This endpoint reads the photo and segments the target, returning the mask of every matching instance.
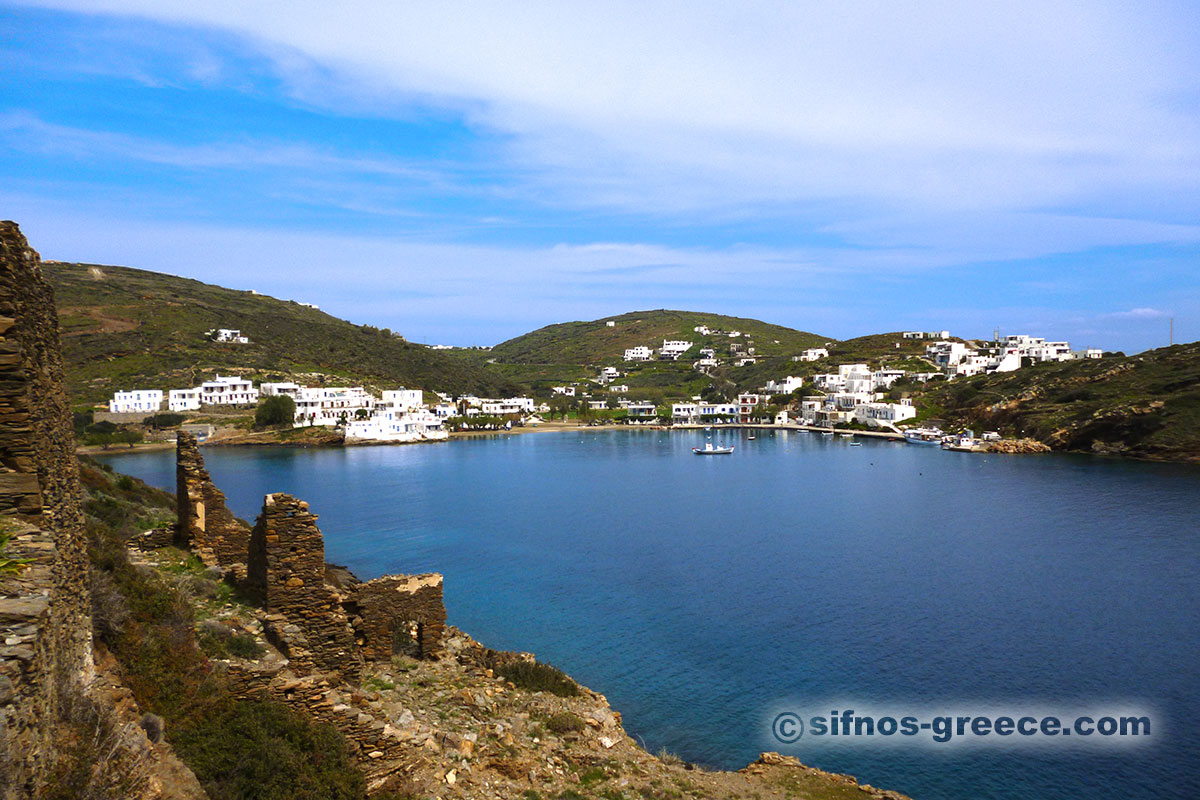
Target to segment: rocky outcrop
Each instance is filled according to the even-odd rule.
[[[53,293],[40,271],[40,260],[13,222],[0,222],[0,520],[11,537],[8,556],[27,560],[27,568],[0,581],[0,789],[2,800],[24,800],[39,794],[70,762],[87,771],[89,797],[200,798],[205,796],[189,770],[178,762],[165,744],[152,743],[136,722],[140,716],[132,702],[118,702],[122,690],[95,666],[90,609],[89,573],[80,486],[69,406],[65,391]],[[106,757],[99,762],[72,756],[77,748],[99,747]]]
[[[213,483],[205,467],[195,436],[181,430],[177,435],[176,493],[177,519],[175,538],[177,545],[194,553],[208,566],[216,566],[237,571],[244,569],[250,541],[250,528],[228,510],[224,495]]]
[[[986,452],[1002,454],[1020,454],[1047,453],[1052,451],[1051,447],[1039,441],[1029,438],[1024,439],[994,441],[987,444]]]

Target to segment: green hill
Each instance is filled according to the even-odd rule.
[[[42,268],[54,288],[63,337],[63,348],[70,393],[75,402],[95,403],[107,399],[115,389],[178,388],[194,385],[218,372],[268,380],[295,379],[301,383],[334,385],[347,383],[382,388],[401,386],[443,391],[501,395],[519,390],[513,382],[492,370],[474,353],[436,350],[405,341],[387,330],[352,324],[311,307],[245,291],[232,290],[194,280],[131,268],[45,261]],[[248,344],[223,344],[212,341],[205,332],[217,328],[239,329],[252,341]]]
[[[731,342],[756,347],[756,354],[766,356],[798,352],[806,348],[823,346],[830,340],[826,337],[760,321],[708,313],[670,310],[655,310],[629,313],[586,322],[580,321],[550,325],[492,347],[491,356],[501,363],[536,364],[608,364],[622,361],[624,350],[638,346],[661,347],[663,339],[692,341],[696,345],[693,351],[709,345],[717,350],[718,357],[728,357]],[[743,336],[731,338],[727,335],[701,335],[693,329],[699,326],[727,332],[739,331]]]
[[[1147,351],[1136,355],[1036,364],[1014,372],[949,381],[926,394],[923,400],[929,409],[959,424],[1035,438],[1057,449],[1119,454],[1145,458],[1200,461],[1200,342]]]

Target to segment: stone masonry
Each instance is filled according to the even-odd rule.
[[[169,798],[197,800],[205,795],[190,771],[176,760],[166,744],[152,744],[137,724],[138,712],[132,701],[115,702],[124,690],[110,680],[107,669],[98,673],[93,649],[89,581],[82,499],[70,411],[66,394],[53,291],[42,275],[39,255],[30,248],[15,222],[0,222],[0,520],[10,537],[8,556],[27,560],[27,566],[16,575],[0,576],[0,800],[25,800],[42,795],[60,758],[56,748],[60,732],[79,726],[81,718],[100,719],[114,732],[105,743],[107,759],[98,767],[99,778],[114,774],[137,779],[131,799]]]
[[[272,636],[292,661],[294,667],[342,673],[355,670],[362,662],[348,620],[342,608],[339,594],[325,582],[326,568],[322,535],[316,525],[317,516],[308,511],[308,504],[286,494],[277,493],[266,496],[261,514],[251,534],[248,560],[247,589],[268,613]]]
[[[437,573],[414,576],[385,576],[354,586],[345,603],[365,658],[369,660],[388,660],[395,654],[401,653],[419,658],[432,658],[439,654],[445,629],[446,615],[443,599],[443,576]]]
[[[223,493],[215,487],[206,469],[195,436],[181,430],[177,437],[176,481],[177,485],[177,521],[175,535],[176,544],[193,552],[208,566],[217,566],[228,569],[246,563],[250,539],[250,528],[228,510]]]

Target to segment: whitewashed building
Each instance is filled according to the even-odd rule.
[[[854,414],[855,420],[865,424],[880,427],[889,427],[901,422],[915,417],[917,412],[911,400],[905,399],[897,403],[862,403],[854,406]]]
[[[525,415],[534,413],[535,407],[535,402],[532,398],[524,397],[514,397],[503,399],[487,399],[482,402],[481,410],[484,415],[494,416],[517,415]]]
[[[261,396],[266,397],[283,395],[291,397],[294,399],[299,396],[302,387],[293,382],[265,382],[259,384],[259,391]]]
[[[633,348],[629,348],[624,351],[623,361],[650,361],[653,357],[653,351],[647,346],[638,346]]]
[[[310,387],[303,389],[296,401],[295,427],[306,425],[334,426],[343,420],[348,422],[360,416],[359,410],[369,416],[376,405],[376,399],[365,391],[362,387]]]
[[[157,413],[162,406],[163,394],[162,390],[134,390],[130,391],[116,391],[109,403],[109,413],[140,413],[144,412],[150,414]]]
[[[363,420],[351,419],[345,424],[345,439],[349,441],[411,442],[444,440],[449,436],[443,425],[443,418],[425,409],[411,409],[395,407],[390,404],[380,403],[375,409],[371,417]]]
[[[243,335],[240,330],[234,329],[216,329],[209,332],[213,337],[216,342],[225,343],[247,344],[250,342],[249,338]]]
[[[422,389],[407,389],[401,388],[394,390],[384,390],[381,394],[381,404],[387,404],[397,409],[404,411],[420,409],[424,407]]]
[[[663,340],[663,344],[659,352],[661,358],[671,360],[676,360],[693,347],[693,342],[682,340]]]
[[[763,389],[763,393],[768,394],[790,394],[800,389],[803,385],[803,378],[798,376],[787,376],[781,381],[769,380]]]
[[[204,405],[251,405],[257,403],[259,396],[258,390],[250,380],[244,379],[239,376],[225,376],[217,375],[214,380],[203,382],[198,388],[200,402]]]
[[[201,405],[199,388],[190,388],[186,389],[179,389],[169,390],[168,395],[168,410],[172,412],[180,413],[200,410]]]
[[[810,348],[803,351],[795,360],[809,362],[818,360],[829,357],[829,351],[825,348]]]

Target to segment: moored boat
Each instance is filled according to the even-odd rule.
[[[732,454],[734,451],[734,446],[723,447],[721,446],[714,446],[711,441],[706,441],[704,448],[692,448],[692,452],[697,455],[721,455]]]
[[[924,445],[929,446],[940,446],[945,435],[939,428],[923,428],[919,428],[909,429],[904,431],[905,441],[910,444]]]

